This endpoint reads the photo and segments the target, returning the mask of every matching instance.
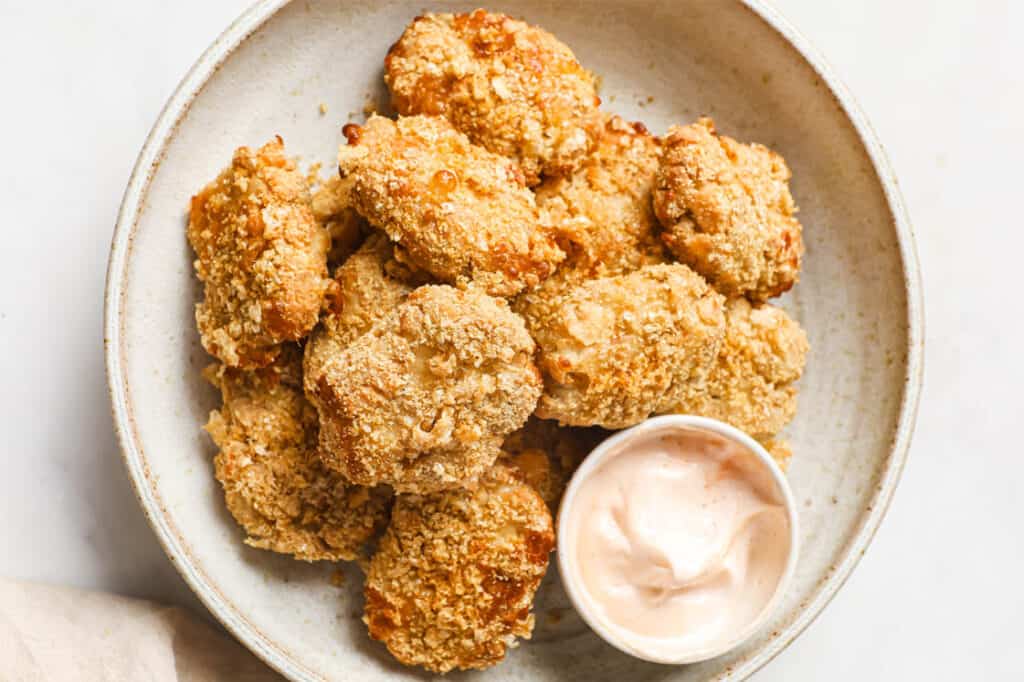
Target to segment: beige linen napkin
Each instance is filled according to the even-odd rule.
[[[75,680],[113,682],[217,682],[224,680],[247,682],[276,682],[281,679],[235,641],[181,609],[112,595],[0,579],[0,679],[4,682],[62,682]]]

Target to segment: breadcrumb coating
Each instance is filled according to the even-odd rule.
[[[476,288],[460,290],[444,285],[427,285],[414,290],[403,302],[327,364],[315,390],[321,425],[321,456],[329,466],[362,485],[391,484],[397,491],[424,493],[468,484],[496,460],[504,437],[524,424],[541,394],[541,378],[532,358],[536,348],[521,319],[512,313],[504,301],[490,297]]]
[[[746,296],[756,302],[783,294],[797,282],[804,248],[801,225],[794,216],[796,208],[788,186],[791,173],[784,159],[766,147],[756,144],[741,144],[728,137],[717,135],[712,119],[704,118],[692,125],[671,128],[666,139],[654,197],[655,210],[665,229],[663,238],[674,255],[704,276],[720,291],[729,297]]]
[[[666,257],[658,234],[660,228],[652,206],[652,194],[660,156],[660,142],[640,123],[630,123],[617,116],[607,116],[593,151],[576,171],[569,175],[548,179],[536,189],[538,207],[557,231],[567,256],[562,267],[582,271],[586,279],[623,274],[645,265],[666,262]]]
[[[317,455],[317,412],[303,397],[301,385],[301,351],[289,343],[271,366],[254,370],[242,370],[213,364],[204,374],[222,392],[223,406],[212,413],[205,428],[220,449],[214,460],[216,479],[221,483],[229,511],[246,532],[246,545],[291,555],[300,560],[354,560],[362,555],[363,546],[386,524],[392,494],[386,489],[355,486],[323,467]]]
[[[391,91],[393,105],[400,114],[444,115],[475,143],[518,162],[530,187],[538,183],[542,174],[555,175],[571,172],[583,161],[600,126],[595,77],[580,65],[570,49],[547,31],[503,15],[479,9],[467,14],[428,14],[416,18],[390,50],[385,60],[385,80]]]
[[[412,270],[395,259],[393,246],[385,234],[374,231],[345,263],[336,270],[332,286],[327,295],[327,302],[321,322],[306,344],[304,363],[304,381],[307,394],[316,405],[315,389],[324,373],[324,367],[353,341],[371,328],[373,324],[395,308],[416,286],[427,281],[426,273]]]
[[[312,214],[308,188],[294,161],[285,156],[283,141],[278,136],[255,152],[245,146],[236,150],[231,166],[192,198],[187,236],[198,257],[194,267],[205,288],[204,300],[196,306],[196,319],[204,349],[228,366],[247,368],[265,367],[279,354],[281,342],[302,339],[316,324],[327,281],[326,260],[329,239]]]
[[[384,643],[398,661],[440,673],[456,669],[485,669],[500,662],[519,637],[530,638],[535,620],[531,610],[534,594],[545,573],[554,543],[553,519],[540,496],[509,469],[498,465],[488,469],[473,488],[418,495],[398,495],[389,525],[371,561],[365,584],[365,621],[371,637]]]
[[[572,475],[585,458],[609,433],[599,428],[581,428],[560,426],[557,422],[531,417],[524,426],[507,437],[502,446],[502,454],[499,461],[518,470],[526,482],[538,492],[553,512],[557,511],[563,493]]]
[[[369,226],[351,206],[351,180],[343,180],[335,175],[323,182],[312,195],[311,206],[315,218],[328,234],[331,240],[327,258],[328,265],[333,266],[341,265],[354,252],[369,230]]]
[[[660,153],[660,142],[639,123],[629,123],[617,116],[607,116],[596,146],[580,168],[569,176],[550,178],[536,189],[537,201],[543,221],[553,225],[566,258],[554,274],[537,287],[523,292],[514,303],[515,311],[529,318],[544,314],[538,307],[547,306],[566,290],[587,280],[629,273],[645,265],[664,263],[669,261],[659,235],[660,228],[652,206],[652,194]]]
[[[763,439],[759,441],[768,452],[778,465],[783,472],[787,471],[789,463],[793,455],[791,447],[787,441],[775,439]]]
[[[752,305],[743,298],[729,300],[725,308],[726,332],[713,370],[708,377],[705,385],[692,385],[691,390],[681,395],[671,411],[702,415],[724,421],[758,438],[768,439],[775,435],[792,419],[796,412],[797,390],[795,383],[802,375],[809,347],[806,335],[802,328],[781,309],[769,304]]]
[[[535,307],[540,316],[527,318],[527,323],[539,347],[539,364],[545,380],[545,389],[536,411],[538,417],[578,426],[597,425],[612,429],[629,427],[656,413],[664,412],[690,384],[703,382],[714,364],[724,333],[723,296],[713,291],[701,277],[682,264],[648,265],[630,274],[584,282],[553,301],[551,305]]]
[[[441,117],[415,116],[394,121],[374,115],[362,126],[346,126],[349,144],[339,149],[339,169],[343,178],[351,178],[353,206],[370,222],[399,243],[410,261],[447,283],[456,284],[471,280],[493,295],[510,296],[545,279],[564,256],[549,230],[540,224],[534,196],[524,185],[522,175],[514,163],[473,144]]]

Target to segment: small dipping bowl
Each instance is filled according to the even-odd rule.
[[[588,625],[609,644],[637,658],[661,664],[678,664],[693,663],[717,657],[741,645],[759,630],[770,617],[790,584],[796,566],[799,547],[797,512],[790,487],[782,470],[761,444],[740,430],[714,419],[684,415],[666,415],[652,418],[609,437],[593,450],[572,477],[561,502],[557,524],[557,562],[564,586],[574,607]],[[738,446],[752,456],[743,458],[743,466],[765,486],[774,485],[774,501],[782,506],[788,523],[789,548],[780,577],[764,606],[745,622],[737,623],[734,632],[712,643],[693,647],[680,646],[677,652],[668,638],[652,638],[660,644],[646,650],[635,641],[644,639],[643,635],[634,636],[604,612],[597,598],[591,595],[580,569],[577,553],[579,536],[571,535],[575,515],[573,511],[581,491],[594,474],[618,455],[628,452],[631,444],[639,445],[652,438],[673,435],[695,437],[695,432],[711,435]],[[680,639],[687,633],[679,633]]]

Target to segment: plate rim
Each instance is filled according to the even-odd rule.
[[[191,554],[188,544],[168,519],[168,513],[157,492],[137,434],[124,367],[124,303],[128,258],[150,184],[180,123],[213,74],[236,49],[292,0],[260,0],[243,12],[199,57],[166,101],[137,158],[125,191],[112,237],[104,295],[104,354],[111,411],[122,458],[136,497],[165,554],[188,585],[212,615],[239,641],[277,672],[293,680],[319,680],[323,679],[272,641],[218,590]],[[905,466],[917,416],[924,371],[924,316],[923,289],[914,233],[895,175],[883,147],[859,105],[817,49],[766,0],[734,0],[778,33],[818,75],[854,128],[880,182],[895,229],[902,268],[907,310],[906,370],[897,423],[887,463],[859,525],[824,581],[793,619],[772,636],[759,650],[719,675],[718,680],[744,680],[780,654],[815,620],[846,582],[873,539],[889,507]]]

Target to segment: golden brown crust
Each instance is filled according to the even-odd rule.
[[[369,227],[366,222],[354,209],[351,204],[351,179],[343,180],[335,174],[322,183],[312,195],[311,206],[314,216],[330,237],[331,243],[327,258],[328,265],[335,266],[343,264],[356,249],[369,231]]]
[[[593,75],[582,68],[569,48],[546,31],[504,15],[478,10],[468,14],[428,14],[415,19],[391,49],[385,61],[385,75],[396,111],[404,115],[421,114],[445,116],[474,142],[516,161],[522,169],[530,186],[539,182],[541,174],[564,174],[577,167],[591,146],[600,124],[598,112],[599,100]]]
[[[314,390],[321,417],[321,455],[326,463],[354,482],[369,485],[385,483],[402,492],[428,492],[467,484],[495,461],[504,436],[521,426],[532,412],[541,391],[541,379],[532,359],[535,347],[520,318],[514,315],[503,300],[495,299],[474,288],[465,290],[430,285],[421,287],[329,363]]]
[[[791,459],[793,454],[790,444],[785,440],[770,438],[760,439],[761,444],[768,452],[778,465],[783,472],[787,471]]]
[[[347,126],[350,144],[339,149],[339,168],[343,178],[351,178],[353,206],[370,222],[399,243],[410,261],[451,285],[471,280],[493,295],[510,296],[545,279],[564,256],[549,231],[540,224],[533,194],[525,186],[520,172],[514,163],[474,145],[442,118],[420,116],[401,118],[396,121],[373,115],[363,127]]]
[[[345,263],[336,270],[332,285],[327,295],[326,304],[321,322],[305,346],[304,379],[307,394],[315,404],[315,387],[322,377],[327,363],[342,352],[353,341],[371,328],[373,324],[395,308],[418,285],[428,281],[425,272],[412,270],[395,259],[394,246],[383,233],[373,232]]]
[[[205,283],[205,298],[196,307],[196,319],[203,345],[208,352],[229,366],[251,368],[266,366],[278,355],[281,342],[302,339],[316,323],[326,282],[327,236],[313,218],[307,184],[292,160],[285,156],[282,140],[278,137],[255,152],[245,146],[236,150],[231,166],[192,198],[187,236],[198,257],[194,264],[199,279]]]
[[[729,300],[726,306],[726,333],[713,370],[708,377],[705,385],[694,385],[673,407],[673,411],[702,415],[725,421],[758,438],[767,439],[778,433],[795,416],[797,393],[795,383],[803,372],[809,347],[806,335],[799,325],[781,309],[768,304],[752,305],[743,298]]]
[[[581,280],[621,274],[635,270],[644,265],[665,262],[666,258],[659,236],[660,228],[652,206],[652,193],[660,155],[660,142],[639,123],[630,123],[617,116],[607,116],[595,147],[576,171],[569,175],[551,178],[536,188],[537,204],[545,218],[555,229],[567,257],[560,269],[570,268],[581,272]]]
[[[247,534],[245,542],[250,546],[292,555],[301,560],[353,560],[360,556],[365,543],[386,524],[391,493],[385,489],[349,485],[342,477],[323,468],[317,455],[317,411],[302,397],[300,351],[289,343],[271,366],[255,370],[241,370],[213,364],[205,374],[221,391],[224,405],[211,413],[206,429],[220,450],[214,460],[216,477],[224,489],[226,506]]]
[[[686,265],[648,265],[630,274],[584,282],[545,305],[530,309],[538,315],[527,318],[527,324],[539,347],[539,365],[545,378],[545,390],[535,414],[569,425],[623,428],[637,423],[653,414],[665,411],[689,385],[703,382],[715,361],[724,331],[723,298]]]
[[[514,301],[514,310],[526,317],[544,316],[543,309],[561,294],[584,281],[629,273],[645,265],[664,263],[669,261],[659,235],[660,227],[652,209],[652,194],[660,153],[660,142],[639,123],[628,123],[617,116],[607,116],[596,146],[580,168],[570,175],[547,179],[536,191],[543,222],[551,224],[567,257],[552,276],[536,287],[525,291]]]
[[[665,229],[664,240],[674,255],[704,276],[726,296],[746,296],[755,301],[763,301],[787,291],[798,281],[803,250],[802,227],[794,216],[796,208],[788,186],[791,173],[782,156],[758,144],[746,145],[716,133],[713,120],[705,118],[692,125],[671,128],[666,139],[654,197],[655,209]]]
[[[524,426],[507,437],[502,446],[502,454],[499,461],[518,470],[525,481],[539,493],[554,514],[557,510],[562,496],[570,478],[577,468],[596,445],[609,434],[605,431],[597,428],[564,427],[553,421],[531,417]]]
[[[366,600],[364,617],[370,636],[384,643],[395,658],[405,665],[418,665],[440,674],[455,669],[485,669],[500,662],[517,637],[529,638],[535,620],[530,611],[534,594],[546,571],[554,540],[552,518],[540,496],[508,469],[498,464],[487,471],[474,488],[419,495],[401,495],[397,498],[390,523],[370,563],[364,590]]]

